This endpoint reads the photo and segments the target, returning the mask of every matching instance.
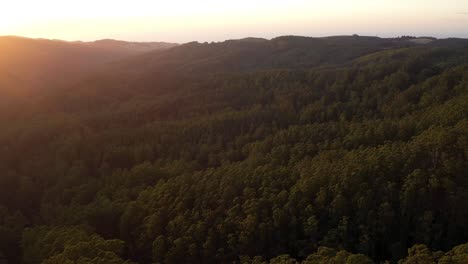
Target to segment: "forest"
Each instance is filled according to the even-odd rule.
[[[69,80],[42,83],[40,88],[24,89],[29,96],[17,96],[4,92],[14,90],[18,77],[3,83],[0,75],[0,159],[0,263],[49,264],[122,263],[290,263],[319,264],[397,263],[402,264],[449,263],[468,264],[468,40],[456,39],[434,40],[428,44],[417,44],[412,37],[385,39],[359,36],[318,38],[285,36],[269,40],[251,38],[214,43],[192,43],[123,55],[116,62],[97,68]],[[55,61],[49,72],[39,74],[60,74]],[[79,53],[85,64],[87,53]],[[67,57],[56,57],[68,64]],[[89,56],[97,60],[94,49]]]

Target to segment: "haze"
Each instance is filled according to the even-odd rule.
[[[161,40],[174,42],[201,41],[213,41],[250,36],[269,38],[286,34],[314,36],[349,34],[358,34],[385,37],[404,35],[429,35],[437,37],[468,37],[468,0],[396,0],[392,1],[374,0],[361,0],[357,1],[337,0],[322,1],[310,0],[268,1],[264,0],[250,1],[245,0],[231,1],[219,1],[209,0],[195,1],[185,0],[161,1],[137,0],[133,1],[109,0],[94,1],[90,0],[74,1],[46,0],[42,1],[24,0],[2,1],[0,13],[0,35],[18,35],[27,37],[72,40],[91,40],[109,38],[137,41]]]

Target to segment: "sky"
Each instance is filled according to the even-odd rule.
[[[13,35],[36,38],[89,41],[108,38],[135,41],[165,41],[182,43],[192,41],[218,41],[248,37],[256,37],[271,38],[283,35],[322,36],[355,34],[385,37],[394,37],[402,35],[445,37],[461,37],[468,38],[468,0],[237,0],[233,1],[211,0],[81,0],[74,1],[58,0],[0,0],[0,35]]]

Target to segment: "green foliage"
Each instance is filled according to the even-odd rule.
[[[426,245],[416,245],[408,250],[408,256],[404,259],[399,261],[398,263],[401,264],[432,263],[446,264],[447,263],[458,264],[462,264],[467,262],[468,258],[468,244],[463,244],[456,247],[446,253],[440,251],[436,252],[432,252],[428,249]]]
[[[120,256],[123,252],[124,242],[119,240],[105,240],[99,236],[85,231],[79,227],[49,227],[44,226],[31,229],[25,229],[22,240],[23,254],[23,263],[42,263],[46,264],[65,263],[124,263]]]
[[[465,49],[424,47],[388,49],[350,61],[351,59],[382,48],[374,38],[364,39],[365,47],[355,46],[351,55],[336,45],[336,59],[307,48],[312,44],[331,48],[321,41],[287,37],[273,40],[268,51],[259,55],[277,54],[276,61],[255,62],[258,57],[246,59],[239,55],[259,47],[228,42],[210,45],[192,43],[155,57],[173,62],[164,74],[158,62],[147,61],[146,70],[134,75],[99,76],[67,92],[59,91],[38,100],[36,111],[20,110],[16,119],[0,119],[5,129],[0,132],[0,202],[5,208],[0,209],[0,251],[11,262],[18,262],[21,249],[23,263],[123,263],[126,258],[139,263],[263,263],[369,263],[387,260],[405,263],[463,263],[466,259],[466,245],[468,234],[468,181],[466,176],[468,136],[468,68]],[[220,65],[222,74],[212,75],[210,69]],[[194,75],[181,73],[192,67]],[[189,63],[180,64],[182,54]],[[233,53],[224,53],[233,44]],[[430,251],[452,249],[446,253]],[[340,61],[348,64],[329,66]],[[387,48],[396,46],[389,40]]]
[[[317,252],[308,256],[302,263],[305,264],[323,264],[327,263],[340,264],[371,264],[374,262],[370,258],[364,255],[360,254],[352,254],[346,251],[342,250],[343,251],[338,251],[328,248],[324,247],[320,247]]]

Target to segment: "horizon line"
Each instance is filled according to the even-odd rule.
[[[268,41],[278,38],[285,37],[294,37],[317,38],[346,37],[354,37],[352,36],[386,39],[396,39],[406,37],[417,38],[430,38],[438,40],[451,39],[463,39],[468,40],[468,37],[455,37],[457,36],[439,38],[428,35],[395,35],[391,37],[387,37],[375,35],[371,35],[365,34],[366,35],[356,34],[348,34],[326,35],[317,36],[307,35],[296,35],[292,34],[290,35],[279,35],[275,37],[271,38],[260,37],[252,36],[248,36],[240,38],[234,38],[226,39],[218,41],[209,41],[195,40],[184,42],[176,42],[161,40],[157,40],[145,41],[124,39],[112,38],[101,38],[93,40],[68,40],[55,38],[39,37],[30,37],[18,35],[0,35],[0,38],[17,38],[33,40],[38,40],[57,41],[71,43],[90,43],[107,40],[112,41],[117,41],[133,43],[158,43],[177,44],[181,45],[184,44],[197,42],[198,43],[220,43],[228,41],[238,40],[253,39],[262,39]]]

